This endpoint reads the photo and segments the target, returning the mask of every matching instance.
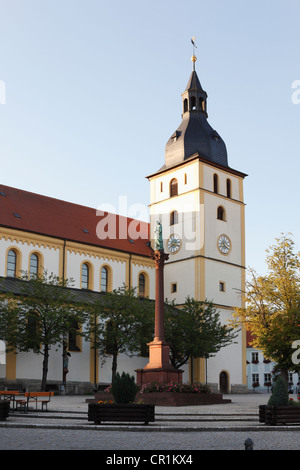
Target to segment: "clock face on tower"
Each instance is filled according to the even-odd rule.
[[[178,235],[174,234],[172,234],[168,240],[167,245],[169,250],[171,254],[175,254],[179,249],[181,245],[181,241]]]
[[[226,235],[222,234],[218,239],[218,243],[217,241],[219,251],[223,254],[225,255],[229,254],[229,253],[231,249],[231,242],[229,238]]]

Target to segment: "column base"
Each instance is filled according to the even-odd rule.
[[[136,370],[137,376],[137,384],[141,386],[141,385],[155,382],[155,383],[166,384],[171,382],[178,383],[182,383],[182,377],[183,371],[173,368],[168,369],[166,368],[162,368],[158,369],[140,369]]]
[[[183,371],[177,369],[170,364],[170,349],[169,344],[162,340],[158,340],[155,338],[153,342],[149,343],[149,362],[145,368],[136,370],[137,374],[137,384],[140,385],[153,382],[164,384],[171,382],[182,382],[182,377]]]

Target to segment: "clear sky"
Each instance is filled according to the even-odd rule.
[[[164,164],[165,143],[181,123],[181,94],[185,88],[192,70],[192,54],[191,37],[196,36],[197,72],[203,87],[208,94],[208,121],[224,139],[227,147],[229,166],[249,175],[245,181],[247,263],[261,274],[265,266],[265,250],[282,233],[292,232],[297,249],[300,249],[299,175],[300,141],[299,137],[300,105],[292,101],[294,81],[300,80],[299,56],[300,32],[300,0],[184,0],[113,0],[0,0],[0,139],[1,183],[95,208],[104,203],[111,204],[119,213],[119,196],[126,197],[128,208],[135,204],[149,205],[149,184],[146,176],[156,171]]]

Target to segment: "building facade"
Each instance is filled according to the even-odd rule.
[[[38,272],[43,269],[67,279],[74,278],[74,288],[79,290],[108,291],[125,285],[136,288],[139,294],[153,299],[155,290],[155,270],[151,255],[155,224],[158,219],[162,225],[165,251],[170,254],[165,266],[165,297],[181,305],[188,296],[202,301],[211,299],[220,313],[221,322],[230,321],[233,308],[242,306],[241,293],[244,288],[245,264],[245,207],[243,195],[243,181],[246,175],[228,166],[226,146],[219,134],[207,122],[207,95],[201,85],[195,69],[195,57],[194,68],[182,97],[182,122],[166,144],[165,161],[161,169],[148,176],[150,187],[150,224],[105,213],[99,216],[97,210],[0,185],[0,278],[20,276],[21,271]],[[207,382],[223,393],[245,390],[247,385],[246,368],[246,336],[242,331],[235,343],[223,349],[214,357],[207,359],[193,358],[184,369],[183,381]],[[110,360],[101,367],[89,344],[83,341],[79,349],[71,352],[68,383],[88,386],[95,383],[110,383]],[[41,358],[34,353],[7,355],[6,365],[0,365],[0,380],[40,380]],[[147,365],[148,357],[130,358],[123,356],[118,359],[118,370],[132,372]],[[62,351],[53,352],[50,359],[49,382],[60,382],[62,375]],[[129,227],[133,225],[139,237],[131,239]]]
[[[252,341],[251,333],[247,332],[247,385],[248,389],[259,393],[271,393],[272,387],[275,379],[274,370],[276,366],[276,362],[266,359],[261,351],[255,348],[251,345]],[[300,373],[288,372],[288,383],[289,393],[300,394]]]

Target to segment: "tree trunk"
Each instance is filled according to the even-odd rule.
[[[117,351],[115,351],[113,352],[112,363],[112,382],[113,382],[117,369]]]
[[[42,380],[41,387],[41,391],[46,391],[47,376],[48,370],[49,353],[49,349],[48,346],[45,346],[44,351],[43,367]]]

